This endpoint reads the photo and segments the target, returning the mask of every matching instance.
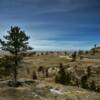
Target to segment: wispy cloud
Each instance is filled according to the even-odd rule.
[[[100,1],[98,0],[1,0],[0,3],[0,37],[2,37],[4,33],[5,34],[7,30],[9,30],[11,25],[16,25],[20,26],[23,31],[24,29],[26,33],[31,37],[30,42],[32,46],[36,49],[77,49],[81,48],[86,49],[90,47],[94,43],[100,43],[100,18]]]
[[[91,48],[91,43],[93,42],[89,41],[61,41],[47,40],[34,40],[30,41],[30,44],[35,46],[34,47],[35,49],[33,50],[78,50],[82,49],[86,50]],[[87,48],[84,48],[85,47]]]

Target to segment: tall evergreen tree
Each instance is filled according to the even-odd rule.
[[[18,68],[19,66],[18,65],[21,59],[20,55],[22,55],[20,54],[28,50],[33,49],[28,45],[29,43],[28,42],[29,38],[23,30],[22,32],[18,26],[12,27],[12,25],[10,31],[6,32],[8,33],[5,37],[4,35],[4,40],[1,40],[0,38],[1,48],[1,49],[7,51],[11,53],[14,58],[14,62],[13,73],[14,78],[13,76],[14,81],[12,82],[16,83],[13,85],[16,85],[17,81]]]

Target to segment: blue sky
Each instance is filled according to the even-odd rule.
[[[90,49],[95,44],[100,45],[100,0],[0,0],[0,39],[10,28],[10,26],[16,26],[16,25],[20,26],[22,30],[23,30],[31,37],[30,40],[30,45],[36,50],[73,50],[86,49]]]

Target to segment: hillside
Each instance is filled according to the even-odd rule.
[[[100,98],[100,94],[99,92],[88,89],[83,89],[80,84],[78,85],[76,85],[76,78],[80,82],[82,76],[86,75],[88,66],[90,66],[91,70],[91,75],[88,80],[88,84],[89,84],[93,81],[95,81],[96,87],[100,92],[100,63],[98,60],[100,59],[95,58],[96,55],[100,55],[96,53],[95,55],[91,55],[89,52],[88,57],[93,56],[95,59],[96,60],[92,59],[89,58],[85,60],[84,59],[82,60],[77,59],[76,61],[72,62],[71,59],[68,58],[68,55],[64,56],[60,55],[55,55],[51,54],[45,55],[31,55],[25,56],[21,63],[21,67],[19,70],[18,79],[21,83],[21,86],[20,86],[16,88],[10,87],[7,85],[9,80],[10,80],[11,80],[11,76],[6,78],[8,79],[8,82],[5,77],[0,82],[0,100],[40,100],[99,100]],[[59,83],[55,83],[55,77],[58,71],[59,67],[59,63],[62,63],[65,69],[66,73],[68,72],[70,73],[71,81],[71,85],[62,85]],[[44,70],[48,70],[48,77],[46,77],[45,73],[41,71],[39,72],[38,73],[40,66],[42,66]],[[33,78],[33,73],[35,72],[37,76],[37,80]]]
[[[3,86],[1,87],[0,88],[0,100],[99,100],[100,98],[100,94],[98,93],[93,92],[82,89],[77,87],[71,86],[65,86],[58,84],[48,82],[40,81],[32,81],[32,83],[28,83],[28,84],[23,83],[23,85],[22,86],[17,88],[13,88],[5,86],[4,85],[4,83],[6,84],[5,82],[4,82],[3,81]]]

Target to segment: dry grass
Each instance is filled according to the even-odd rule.
[[[51,78],[46,79],[42,80],[37,80],[36,83],[31,84],[29,85],[25,84],[21,87],[15,88],[8,87],[4,84],[0,84],[0,100],[100,100],[100,94],[95,92],[88,91],[77,87],[69,86],[64,86],[59,84],[53,83],[55,82],[49,79]],[[26,69],[28,68],[30,69],[30,73],[32,73],[33,70],[38,70],[36,69],[40,66],[43,66],[47,68],[48,67],[55,67],[59,66],[59,63],[63,63],[65,66],[69,64],[72,67],[70,68],[74,68],[76,64],[78,66],[78,70],[82,70],[87,68],[87,66],[93,66],[95,67],[100,65],[100,62],[85,61],[79,60],[75,62],[70,62],[72,61],[65,58],[67,57],[62,57],[51,55],[40,55],[42,56],[37,56],[25,57],[23,60],[22,64],[23,68],[21,69],[20,69],[19,73],[22,73],[19,76],[19,78],[23,77],[24,78],[32,79],[32,74],[27,74]],[[50,89],[58,90],[58,91],[62,92],[62,95],[57,94],[50,91]]]

